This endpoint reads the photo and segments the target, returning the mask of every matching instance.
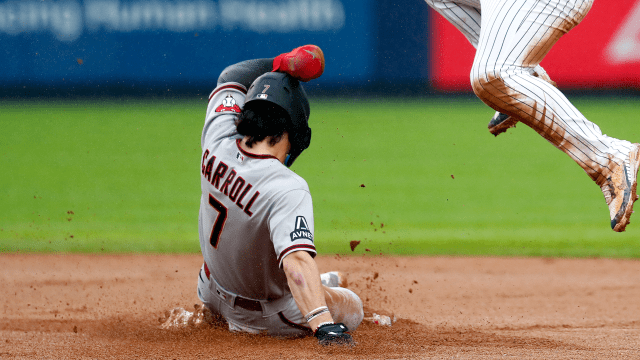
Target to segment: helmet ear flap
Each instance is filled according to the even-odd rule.
[[[296,144],[295,144],[297,148],[301,149],[301,151],[305,150],[309,147],[311,138],[311,129],[309,126],[305,126],[302,128],[297,130],[296,138],[295,140]]]
[[[291,149],[285,160],[285,166],[290,167],[300,154],[309,147],[311,138],[311,128],[307,126],[303,128],[296,130],[296,134],[290,135]]]

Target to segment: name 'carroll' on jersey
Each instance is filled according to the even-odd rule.
[[[315,256],[315,248],[313,244],[313,212],[311,195],[306,181],[287,167],[277,157],[266,154],[257,154],[243,148],[240,144],[242,137],[237,131],[235,122],[244,104],[246,88],[240,84],[226,83],[216,88],[211,94],[202,139],[201,179],[203,194],[209,195],[202,198],[203,204],[211,213],[214,218],[212,226],[210,243],[216,250],[220,242],[223,228],[233,227],[233,231],[226,232],[226,237],[235,238],[242,237],[251,242],[260,242],[259,237],[269,236],[276,247],[275,260],[279,263],[285,254],[298,249],[305,249]],[[247,227],[258,226],[263,223],[262,228],[271,234],[251,231]]]
[[[253,215],[251,208],[259,196],[261,192],[253,188],[253,184],[249,183],[234,169],[229,170],[229,165],[221,161],[216,162],[216,157],[212,155],[209,158],[210,152],[209,148],[203,153],[202,168],[202,176],[214,187],[219,190],[220,193],[225,195],[249,216]],[[236,159],[242,159],[243,155],[239,150]],[[248,201],[244,203],[245,199],[250,191],[252,192]]]

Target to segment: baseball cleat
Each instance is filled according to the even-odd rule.
[[[510,128],[515,127],[518,121],[511,117],[497,111],[491,120],[488,125],[488,129],[493,136],[497,136],[502,133],[508,131],[506,130]]]
[[[633,213],[633,204],[639,198],[636,192],[637,184],[637,174],[640,161],[640,144],[634,143],[627,158],[611,174],[601,186],[601,188],[610,211],[611,227],[615,232],[623,232],[629,223],[631,214]]]
[[[330,272],[320,274],[321,281],[324,286],[331,287],[347,287],[347,278],[345,274],[337,271],[332,271]]]

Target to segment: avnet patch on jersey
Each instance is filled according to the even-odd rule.
[[[295,223],[295,230],[290,233],[291,241],[297,241],[295,240],[305,239],[313,242],[313,234],[309,229],[308,224],[304,216],[297,216]]]

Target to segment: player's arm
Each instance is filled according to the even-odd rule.
[[[334,324],[326,302],[324,288],[321,283],[319,271],[313,258],[316,253],[315,246],[313,242],[313,209],[312,200],[306,182],[301,179],[293,181],[286,181],[280,184],[283,188],[292,189],[274,199],[268,221],[274,248],[279,261],[279,265],[283,270],[293,297],[300,311],[321,344],[351,344],[353,341],[346,326],[342,324]]]
[[[324,56],[321,49],[314,45],[305,45],[295,49],[290,52],[281,54],[274,58],[269,58],[246,60],[229,66],[223,70],[218,79],[217,85],[210,95],[201,142],[203,149],[207,138],[211,140],[237,135],[235,128],[235,118],[244,105],[245,96],[252,83],[260,76],[271,71],[284,72],[301,81],[308,81],[321,76],[324,70]]]
[[[309,253],[305,251],[295,251],[287,255],[282,261],[283,269],[286,275],[289,287],[298,307],[321,344],[325,345],[336,344],[346,345],[353,344],[353,339],[347,332],[347,327],[342,324],[334,324],[333,319],[329,311],[325,300],[323,287],[321,283],[320,276],[316,263]]]
[[[263,59],[255,59],[243,61],[229,66],[224,69],[218,78],[217,85],[219,86],[225,83],[238,83],[243,85],[247,90],[253,82],[253,81],[263,74],[271,71],[273,67],[273,62],[274,58],[265,58]]]
[[[290,52],[281,54],[274,58],[268,58],[248,60],[240,62],[225,68],[218,78],[218,86],[225,83],[233,82],[242,84],[247,90],[255,80],[261,75],[272,71],[285,72],[301,81],[308,81],[316,78],[322,75],[325,62],[323,52],[318,46],[312,45],[307,45],[296,48]]]
[[[307,251],[297,251],[291,253],[284,258],[282,265],[292,294],[300,310],[303,315],[311,313],[315,309],[326,307],[326,303],[318,269],[315,261]],[[324,322],[334,322],[328,308],[327,311],[315,317],[308,322],[312,330],[316,330],[319,325]]]
[[[220,138],[225,138],[231,136],[237,136],[236,123],[237,115],[241,113],[247,91],[254,80],[263,74],[272,70],[274,58],[268,59],[256,59],[243,61],[229,66],[223,70],[218,79],[217,86],[210,95],[205,119],[205,123],[202,135],[201,144],[204,149],[206,141],[214,141]]]

